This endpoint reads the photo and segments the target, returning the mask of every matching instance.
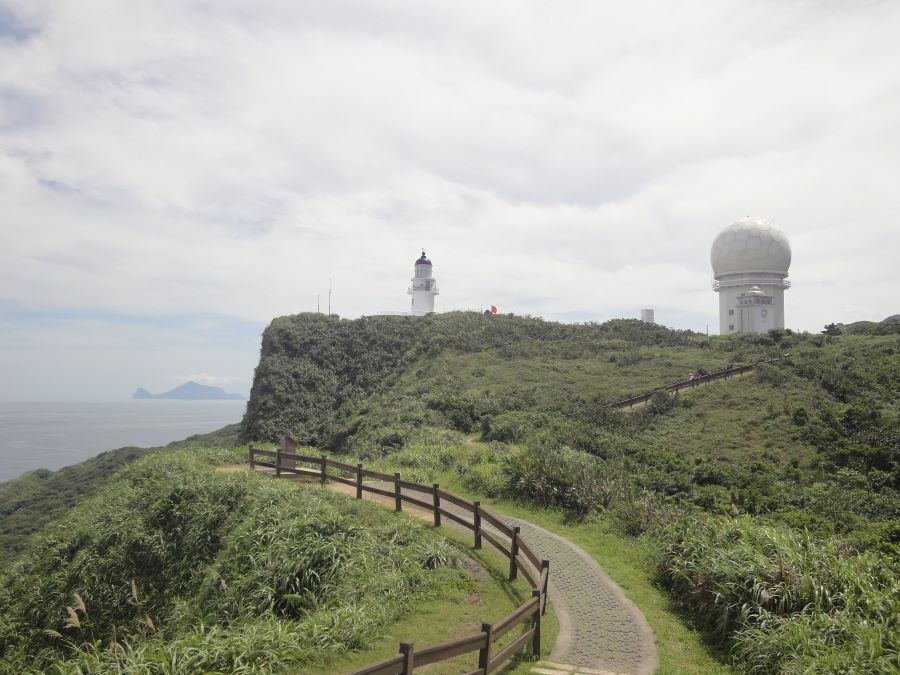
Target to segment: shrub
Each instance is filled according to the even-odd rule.
[[[248,473],[216,473],[196,457],[181,453],[153,456],[128,468],[94,497],[44,533],[0,579],[0,671],[19,672],[60,671],[158,672],[153,664],[169,663],[175,672],[220,671],[271,672],[299,659],[364,647],[418,598],[434,592],[441,577],[428,570],[458,562],[456,551],[418,522],[393,518],[372,503],[352,500],[323,490],[298,490],[295,486]]]
[[[874,553],[854,554],[835,541],[817,541],[807,534],[780,527],[761,525],[749,517],[723,518],[704,517],[672,526],[664,534],[667,542],[659,562],[659,574],[683,604],[707,621],[720,637],[733,639],[733,657],[752,672],[884,672],[900,647],[900,603],[900,577],[895,565]],[[849,671],[841,670],[847,664],[855,664]]]

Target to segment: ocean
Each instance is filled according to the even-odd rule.
[[[0,482],[10,480],[25,472],[39,468],[56,469],[77,463],[108,450],[126,446],[153,447],[184,439],[191,435],[210,432],[240,421],[246,406],[246,401],[196,401],[128,400],[116,402],[70,402],[60,403],[38,402],[0,402]]]

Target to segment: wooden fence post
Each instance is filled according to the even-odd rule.
[[[255,471],[255,454],[254,449],[252,445],[248,445],[249,460],[251,471]]]
[[[432,489],[433,499],[434,521],[435,528],[441,526],[440,498],[439,491],[439,484],[433,484]]]
[[[403,666],[402,675],[410,675],[413,673],[414,663],[414,645],[410,642],[400,642],[400,651],[404,658],[402,668]]]
[[[541,591],[538,589],[533,589],[532,593],[532,597],[537,598],[537,605],[533,617],[533,622],[534,634],[532,642],[532,652],[535,657],[540,658],[541,650]]]
[[[326,484],[327,474],[327,457],[322,454],[320,463],[321,471],[321,477],[320,479],[322,487]]]
[[[394,473],[395,499],[395,511],[398,512],[402,511],[401,491],[400,480],[400,473]]]
[[[276,462],[275,460],[276,468],[276,477],[280,477],[281,473],[281,446],[279,445],[276,449]]]
[[[357,472],[356,475],[356,499],[362,499],[362,471],[363,465],[359,462],[356,467]]]
[[[481,529],[481,522],[480,501],[474,501],[474,545],[475,549],[480,549],[482,544]]]
[[[542,602],[542,613],[546,613],[546,596],[548,591],[549,577],[549,571],[550,561],[542,558],[542,564],[541,566],[543,574],[543,570],[547,570],[547,575],[546,575],[543,587],[541,590],[543,595]]]
[[[486,675],[488,675],[491,655],[492,629],[492,625],[488,623],[482,623],[481,627],[481,631],[486,634],[486,640],[485,647],[479,651],[479,670]]]
[[[518,542],[518,538],[520,531],[520,527],[513,527],[513,531],[511,539],[510,559],[509,572],[509,580],[512,581],[516,579],[518,570],[517,570]]]

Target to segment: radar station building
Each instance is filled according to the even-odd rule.
[[[791,249],[786,236],[774,225],[765,219],[748,217],[731,224],[719,233],[712,244],[711,257],[714,278],[713,290],[719,294],[719,333],[723,335],[741,332],[764,333],[773,328],[784,328],[784,290],[790,288],[791,282],[787,279],[791,258]]]
[[[414,270],[414,275],[407,293],[412,296],[410,314],[419,316],[434,312],[434,296],[439,293],[436,282],[432,276],[433,270],[432,262],[427,258],[424,249],[420,258],[415,261]]]

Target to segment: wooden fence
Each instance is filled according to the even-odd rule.
[[[744,366],[737,366],[716,371],[699,377],[678,382],[667,386],[654,389],[632,397],[606,404],[603,408],[618,408],[631,407],[636,404],[646,402],[659,392],[673,393],[674,394],[683,389],[690,388],[719,379],[726,379],[734,375],[740,375],[753,370],[766,361],[762,361]]]
[[[357,500],[366,492],[394,499],[395,511],[400,512],[406,503],[431,511],[435,527],[440,527],[444,517],[471,531],[475,548],[480,549],[483,541],[487,541],[509,560],[509,580],[516,580],[520,572],[532,588],[531,597],[507,616],[493,623],[482,623],[480,632],[444,643],[415,650],[413,642],[401,642],[398,655],[355,671],[352,675],[407,675],[417,668],[469,653],[478,652],[478,668],[468,671],[469,675],[488,675],[530,644],[532,655],[540,658],[541,618],[546,609],[550,561],[540,558],[520,534],[520,528],[507,526],[496,515],[481,507],[479,501],[470,502],[440,488],[439,483],[428,486],[402,480],[400,473],[390,474],[364,469],[362,464],[349,464],[333,460],[325,456],[304,456],[296,453],[298,442],[285,436],[278,450],[265,450],[249,447],[250,468],[263,467],[274,469],[276,478],[285,475],[298,475],[318,479],[322,485],[332,481],[354,487]],[[526,621],[531,623],[521,635],[500,648],[498,641]],[[365,483],[366,478],[390,484],[389,489]],[[449,503],[457,508],[446,508]]]

